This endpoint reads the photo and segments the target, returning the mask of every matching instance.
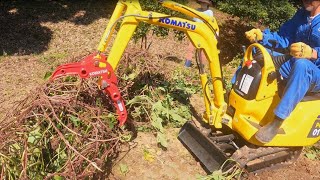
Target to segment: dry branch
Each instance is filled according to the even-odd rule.
[[[16,105],[1,123],[0,128],[0,159],[1,179],[32,179],[45,178],[49,179],[56,176],[62,176],[68,179],[77,179],[87,177],[103,177],[109,172],[111,167],[108,167],[107,161],[117,156],[118,151],[122,134],[127,132],[117,127],[115,118],[109,110],[113,110],[107,97],[103,95],[97,86],[95,80],[89,80],[81,81],[77,78],[69,77],[45,85],[33,92],[25,99]]]

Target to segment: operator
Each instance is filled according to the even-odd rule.
[[[258,40],[262,45],[272,47],[268,40],[275,40],[279,42],[276,48],[285,48],[289,47],[291,58],[279,68],[279,72],[284,80],[287,81],[281,100],[277,107],[274,110],[275,117],[273,121],[259,129],[255,136],[256,139],[262,143],[268,143],[275,137],[284,120],[288,117],[299,102],[303,99],[307,92],[320,92],[320,14],[320,0],[302,0],[304,8],[299,9],[293,17],[281,26],[278,32],[270,32],[269,28],[262,32],[260,29],[253,29],[245,33],[246,37],[252,42]]]
[[[211,17],[213,17],[213,11],[208,8],[211,6],[212,6],[212,2],[209,0],[197,0],[197,3],[200,4],[201,7],[197,9],[198,11],[202,12],[207,15]],[[192,43],[190,42],[188,46],[187,52],[186,56],[185,67],[191,67],[192,60],[193,54],[195,49]],[[201,20],[197,18],[193,18],[194,21],[197,22],[202,22]],[[202,59],[206,58],[205,57],[203,53],[201,53]]]

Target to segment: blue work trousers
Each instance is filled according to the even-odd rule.
[[[282,119],[286,119],[294,109],[299,102],[303,99],[307,92],[320,92],[320,70],[311,60],[305,59],[300,59],[292,58],[282,65],[279,71],[282,76],[287,82],[283,95],[280,102],[274,111],[275,115]]]

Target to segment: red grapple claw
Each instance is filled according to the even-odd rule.
[[[111,99],[116,110],[118,117],[119,122],[119,126],[122,126],[126,122],[127,118],[127,111],[125,106],[124,101],[120,93],[117,82],[117,78],[112,67],[106,60],[106,56],[101,53],[98,59],[95,52],[85,58],[79,62],[71,63],[60,65],[52,75],[50,79],[51,81],[59,77],[71,75],[77,75],[83,78],[95,77],[99,76],[101,77],[100,86],[104,93],[108,95]],[[99,63],[103,63],[107,67],[99,67]]]

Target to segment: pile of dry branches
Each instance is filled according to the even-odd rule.
[[[23,100],[16,104],[12,111],[7,114],[4,120],[0,120],[0,179],[47,179],[63,177],[67,179],[98,178],[105,179],[111,171],[113,161],[117,156],[121,148],[120,146],[122,142],[129,141],[133,133],[118,127],[116,117],[112,112],[115,112],[108,97],[103,94],[97,86],[97,79],[82,80],[75,77],[65,77],[46,84],[38,88]],[[161,62],[161,58],[152,56],[146,51],[139,51],[133,50],[128,52],[123,59],[122,63],[117,72],[121,78],[119,84],[122,95],[127,100],[141,93],[140,85],[152,82],[151,84],[157,83],[153,77],[151,72],[161,72],[162,67]],[[124,78],[128,74],[134,74],[133,78]],[[135,84],[139,88],[134,88]]]
[[[112,160],[116,157],[119,150],[120,144],[130,138],[130,134],[117,126],[117,122],[116,117],[112,114],[113,110],[108,99],[98,88],[96,84],[96,80],[80,80],[74,77],[68,77],[63,79],[59,79],[40,88],[18,104],[6,117],[0,124],[0,179],[47,179],[63,177],[69,179],[81,179],[85,177],[98,178],[103,178],[109,174]]]

